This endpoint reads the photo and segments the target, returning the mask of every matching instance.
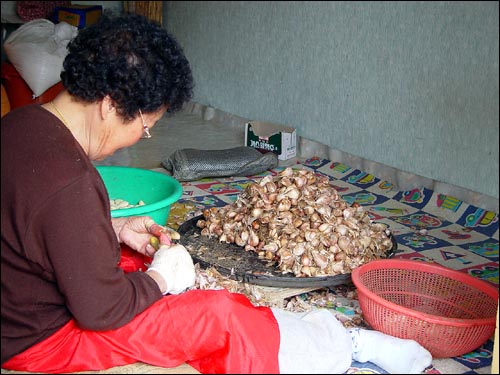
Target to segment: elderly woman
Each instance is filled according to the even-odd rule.
[[[175,112],[192,96],[192,78],[189,64],[176,40],[160,26],[138,15],[113,16],[104,14],[96,24],[82,29],[69,45],[61,76],[65,90],[49,103],[25,106],[8,113],[1,121],[1,215],[2,225],[1,248],[1,359],[3,368],[24,371],[58,373],[104,369],[139,361],[163,367],[174,367],[185,361],[203,373],[346,372],[353,359],[373,362],[389,371],[404,373],[421,371],[431,363],[430,353],[414,341],[399,339],[368,330],[347,330],[326,309],[304,314],[294,314],[282,310],[253,306],[245,296],[225,291],[186,290],[194,285],[195,271],[191,257],[182,245],[174,245],[162,234],[162,245],[157,252],[149,243],[151,236],[159,234],[157,225],[148,217],[112,219],[107,191],[92,161],[100,160],[149,136],[151,130],[166,111]],[[154,258],[147,272],[124,272],[119,266],[121,242],[140,253]]]

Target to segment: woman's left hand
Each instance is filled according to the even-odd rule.
[[[124,243],[134,250],[151,258],[157,250],[151,245],[150,240],[152,236],[150,229],[152,225],[157,225],[150,216],[132,216],[131,217],[115,218],[112,219],[112,224],[119,242]]]

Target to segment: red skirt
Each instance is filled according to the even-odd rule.
[[[221,290],[192,290],[179,295],[167,295],[135,317],[131,322],[117,329],[105,331],[92,331],[79,328],[73,319],[53,335],[12,358],[3,364],[2,368],[11,370],[52,373],[63,373],[92,370],[101,370],[137,362],[142,362],[161,367],[169,368],[178,366],[185,362],[202,373],[279,373],[278,355],[280,342],[280,336],[278,324],[270,308],[254,306],[244,295]]]

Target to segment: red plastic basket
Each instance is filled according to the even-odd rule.
[[[476,349],[491,337],[496,327],[496,316],[498,305],[498,289],[487,283],[464,273],[446,268],[442,266],[412,260],[383,259],[371,261],[353,270],[352,279],[357,289],[360,307],[366,321],[373,329],[396,337],[415,340],[427,349],[436,358],[441,358],[459,356]]]

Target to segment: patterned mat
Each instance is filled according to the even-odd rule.
[[[408,191],[397,191],[391,183],[380,179],[370,174],[343,164],[324,159],[312,158],[291,167],[309,169],[329,177],[332,184],[349,204],[358,203],[367,209],[372,220],[387,223],[398,243],[398,252],[394,258],[409,259],[440,264],[448,268],[460,271],[481,279],[497,287],[499,282],[498,254],[499,222],[497,213],[470,205],[453,197],[437,193],[426,188],[418,188]],[[219,207],[233,202],[249,183],[259,179],[266,175],[279,173],[283,168],[279,167],[256,176],[204,179],[183,184],[183,197],[171,207],[168,225],[176,227],[186,220],[201,213],[204,208],[215,206]],[[478,374],[491,373],[493,342],[491,339],[474,351],[458,357],[434,360],[431,366],[425,370],[425,374]],[[353,362],[348,374],[382,374],[387,372],[372,364]],[[358,306],[353,303],[347,303],[342,306],[334,307],[338,312],[348,316],[355,313]]]

